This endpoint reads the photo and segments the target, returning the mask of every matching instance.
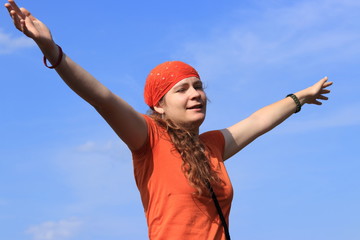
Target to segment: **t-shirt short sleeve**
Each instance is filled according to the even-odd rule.
[[[212,130],[214,131],[209,131],[204,133],[200,135],[200,138],[205,144],[211,152],[211,154],[213,154],[221,158],[219,160],[223,161],[224,150],[225,146],[225,140],[224,136],[220,130]]]

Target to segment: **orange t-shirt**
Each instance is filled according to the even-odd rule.
[[[148,142],[139,150],[133,153],[134,172],[137,186],[140,192],[147,220],[149,238],[152,240],[182,240],[186,239],[209,240],[224,240],[225,237],[222,224],[212,198],[194,194],[195,190],[189,183],[181,168],[182,160],[179,154],[174,147],[167,132],[156,124],[154,120],[144,114],[148,127]],[[223,134],[219,131],[211,131],[200,135],[201,140],[205,143],[206,148],[209,152],[212,166],[216,169],[223,183],[213,186],[213,187],[226,220],[228,222],[233,192],[232,186],[223,162],[224,140]]]

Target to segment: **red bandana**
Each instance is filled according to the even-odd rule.
[[[146,80],[144,92],[144,96],[146,104],[151,108],[155,106],[168,91],[178,82],[186,78],[191,77],[195,77],[200,78],[199,75],[195,69],[189,65],[183,62],[179,61],[168,61],[170,62],[165,62],[157,66],[151,71]]]

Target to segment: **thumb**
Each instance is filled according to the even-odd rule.
[[[319,81],[323,84],[328,80],[328,77],[326,76]]]

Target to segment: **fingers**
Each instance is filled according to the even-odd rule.
[[[29,19],[33,21],[36,20],[36,18],[32,16],[30,12],[26,9],[25,8],[21,8],[21,10],[24,14],[26,17],[31,18]]]
[[[316,86],[320,87],[319,92],[321,94],[326,94],[330,93],[330,90],[326,89],[328,87],[332,85],[334,83],[332,82],[328,82],[328,77],[323,77],[325,78],[322,78],[319,82],[314,85],[318,85]]]
[[[323,87],[327,87],[332,85],[334,83],[332,82],[328,82],[328,77],[327,76],[323,78],[318,82],[321,82]]]
[[[14,11],[16,10],[10,10],[10,15],[13,20],[15,26],[18,30],[23,31],[25,23],[25,20],[20,18],[19,15]]]
[[[4,6],[6,7],[10,15],[11,15],[11,11],[13,10],[10,4],[8,3],[7,2]]]
[[[326,83],[328,79],[327,75],[326,77],[325,77],[319,80],[321,81],[317,82],[320,83],[322,85]]]
[[[331,93],[330,92],[330,90],[326,88],[330,86],[334,83],[332,82],[328,82],[328,77],[325,77],[319,80],[319,81],[309,88],[310,90],[310,95],[308,100],[306,103],[318,105],[322,105],[322,102],[320,101],[325,101],[329,99],[325,94]]]
[[[25,15],[20,9],[15,2],[16,1],[10,0],[8,0],[9,3],[11,7],[15,12],[21,19],[25,19],[26,16]]]
[[[36,20],[36,18],[32,16],[30,12],[27,10],[23,8],[21,8],[21,10],[26,17],[23,21],[22,19],[22,30],[26,35],[27,33],[25,32],[28,32],[28,28],[26,27],[33,25]]]
[[[331,92],[330,90],[326,89],[322,89],[320,93],[321,94],[327,94]]]
[[[328,100],[328,97],[321,95],[318,97],[317,98],[317,99],[326,100]]]
[[[24,33],[28,31],[27,26],[28,23],[29,25],[29,21],[28,20],[32,21],[36,20],[31,14],[29,11],[24,8],[19,8],[15,2],[14,0],[8,0],[8,3],[4,4],[7,9],[10,15],[13,20],[15,27],[20,31]]]
[[[323,85],[324,89],[325,88],[332,85],[334,83],[332,82],[325,82]]]

